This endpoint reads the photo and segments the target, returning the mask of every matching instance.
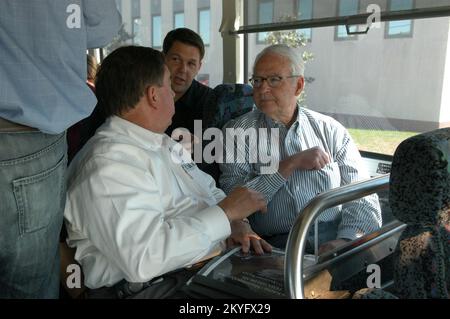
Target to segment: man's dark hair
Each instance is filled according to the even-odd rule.
[[[105,117],[115,115],[119,115],[123,112],[134,108],[149,86],[154,85],[162,86],[164,77],[164,61],[163,54],[159,51],[147,47],[133,46],[125,46],[117,49],[108,55],[102,63],[97,74],[96,81],[96,94],[99,106]]]
[[[170,49],[173,45],[176,40],[182,43],[196,47],[200,53],[200,60],[202,60],[205,54],[205,48],[204,43],[200,36],[195,32],[187,28],[178,28],[169,32],[164,39],[163,46],[163,51],[166,55]]]

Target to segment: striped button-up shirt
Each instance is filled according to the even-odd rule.
[[[249,217],[253,230],[261,235],[267,236],[289,232],[294,220],[311,199],[321,192],[370,177],[363,167],[362,160],[358,150],[347,130],[335,119],[298,106],[297,119],[289,128],[282,124],[273,120],[257,109],[227,123],[224,128],[225,138],[224,156],[225,162],[221,166],[222,174],[220,180],[221,186],[226,193],[230,193],[236,186],[245,186],[260,192],[265,196],[268,204],[268,213],[257,212]],[[381,227],[382,217],[377,195],[373,195],[325,210],[319,217],[319,222],[340,220],[337,238],[354,239],[371,232]],[[286,180],[278,171],[278,164],[270,175],[263,170],[269,166],[265,157],[269,156],[276,163],[292,155],[317,146],[328,153],[332,162],[319,170],[296,170]],[[251,144],[250,140],[242,138],[243,134],[252,135],[248,132],[253,128],[261,132],[261,128],[269,130],[269,134],[258,134],[258,143]],[[277,136],[270,133],[270,129],[277,129],[279,135],[277,140],[272,139]],[[237,136],[238,143],[234,145],[234,136]],[[234,146],[234,152],[230,152],[230,146]],[[239,154],[243,157],[239,161]]]

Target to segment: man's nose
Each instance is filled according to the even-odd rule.
[[[264,79],[261,84],[260,88],[259,88],[261,92],[265,92],[270,91],[270,87],[268,83],[268,80],[266,79]]]
[[[187,68],[187,64],[185,63],[181,63],[178,68],[178,70],[179,72],[186,73]]]

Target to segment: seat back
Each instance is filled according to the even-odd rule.
[[[244,114],[254,109],[253,92],[253,88],[247,84],[220,84],[213,89],[216,96],[217,108],[212,121],[211,127],[222,128],[228,121]]]
[[[389,199],[393,215],[399,220],[408,225],[399,240],[394,259],[395,264],[394,277],[396,295],[401,298],[449,298],[448,288],[450,288],[450,224],[449,220],[450,204],[450,127],[429,132],[412,137],[402,142],[395,152],[391,170]]]
[[[407,226],[400,237],[394,255],[394,295],[380,289],[363,289],[357,292],[353,298],[370,299],[398,298],[407,299],[449,298],[450,278],[450,127],[433,131],[414,136],[402,142],[395,152],[390,175],[389,200],[393,215]]]

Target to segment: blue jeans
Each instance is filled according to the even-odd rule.
[[[66,191],[65,182],[65,176],[67,161],[67,146],[65,133],[57,135],[50,135],[35,131],[30,132],[0,133],[0,298],[59,298],[59,236],[62,225]]]

